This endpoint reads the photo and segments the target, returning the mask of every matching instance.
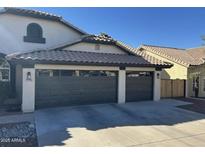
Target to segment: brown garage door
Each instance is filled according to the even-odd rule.
[[[151,72],[127,72],[126,75],[126,102],[133,102],[147,100],[152,100],[153,98],[153,73]]]

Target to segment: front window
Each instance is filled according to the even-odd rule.
[[[28,35],[24,36],[24,42],[39,43],[45,43],[46,41],[44,37],[43,39],[43,30],[41,26],[39,24],[35,23],[30,23],[27,27],[27,34]]]
[[[203,79],[203,91],[205,91],[205,79]]]
[[[195,77],[193,77],[192,82],[192,91],[196,90],[195,89]]]
[[[8,62],[3,58],[0,58],[0,81],[7,82],[10,80],[10,66]]]
[[[192,84],[192,89],[194,92],[196,88],[199,88],[199,77],[193,77]]]

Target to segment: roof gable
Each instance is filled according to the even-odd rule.
[[[109,45],[113,45],[131,55],[135,54],[130,50],[128,46],[127,46],[123,43],[114,39],[110,36],[104,33],[99,34],[101,35],[86,35],[82,36],[82,38],[72,42],[70,42],[66,44],[62,45],[62,44],[57,47],[51,48],[54,49],[61,49],[59,50],[65,49],[65,48],[82,42],[89,43],[93,43]]]
[[[79,33],[84,35],[87,34],[87,33],[73,25],[65,20],[60,16],[59,16],[52,14],[44,12],[33,10],[24,9],[20,8],[6,7],[4,8],[0,11],[0,15],[3,14],[11,14],[19,16],[23,16],[36,18],[41,19],[55,21],[60,23],[74,30]]]

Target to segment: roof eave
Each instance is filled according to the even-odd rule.
[[[62,61],[58,61],[42,60],[37,60],[25,59],[27,60],[23,59],[18,59],[12,58],[7,60],[11,63],[18,64],[28,65],[41,64],[51,64],[68,65],[79,65],[96,66],[109,66],[126,67],[146,67],[163,68],[161,69],[165,68],[169,68],[173,66],[170,65],[156,64],[128,64],[124,63],[120,64],[114,63],[104,63],[88,62],[78,62]]]

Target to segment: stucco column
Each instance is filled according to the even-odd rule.
[[[23,83],[22,88],[22,111],[25,112],[33,112],[35,109],[35,69],[33,68],[23,68],[23,80],[22,85]]]
[[[126,91],[126,71],[124,70],[119,70],[118,75],[118,103],[121,104],[125,103]]]
[[[153,93],[153,100],[155,101],[159,101],[161,96],[161,71],[154,71],[154,78]]]

